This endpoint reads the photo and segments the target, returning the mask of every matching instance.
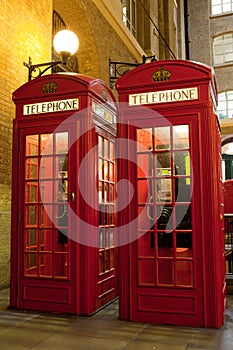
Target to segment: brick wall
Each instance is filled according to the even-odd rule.
[[[50,60],[51,56],[50,48],[51,46],[51,31],[52,25],[51,21],[52,5],[52,0],[42,0],[38,1],[30,0],[0,0],[0,27],[1,31],[0,40],[0,141],[0,289],[9,284],[10,248],[10,221],[11,199],[11,159],[12,137],[12,122],[15,112],[14,104],[11,100],[12,92],[21,85],[27,81],[27,70],[23,65],[23,61],[28,61],[28,56],[32,57],[34,63]]]

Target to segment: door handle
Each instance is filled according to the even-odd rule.
[[[75,200],[75,194],[76,193],[72,192],[70,194],[70,201],[74,202]]]

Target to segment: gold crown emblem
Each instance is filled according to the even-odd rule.
[[[43,93],[51,93],[56,92],[57,88],[57,84],[53,82],[49,81],[49,82],[43,85],[42,88]]]
[[[161,67],[161,68],[153,73],[152,78],[154,82],[162,81],[166,81],[170,79],[171,75],[171,72],[168,70],[162,68],[164,67]]]

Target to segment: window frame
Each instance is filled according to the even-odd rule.
[[[227,119],[231,119],[233,118],[233,90],[226,90],[228,91],[224,91],[218,94],[219,106],[218,104],[217,111],[218,119],[220,120]],[[219,107],[220,103],[225,104],[225,109],[223,109],[219,110]],[[228,117],[226,117],[220,118],[220,112],[223,111],[224,111],[226,116]],[[229,107],[230,101],[232,104],[232,108],[230,109]],[[232,115],[230,118],[229,115],[229,111],[231,110],[232,111],[231,115]],[[231,99],[228,97],[231,93],[232,97]],[[223,101],[222,97],[224,94],[225,99]]]
[[[233,32],[226,32],[228,33],[223,33],[214,37],[213,40],[213,65],[216,66],[224,65],[233,63]],[[232,56],[231,59],[227,58],[227,55]],[[228,37],[231,36],[231,40],[230,42]]]
[[[131,32],[136,39],[137,36],[137,29],[136,31],[137,25],[137,4],[136,0],[121,0],[122,6],[122,20],[125,25]]]
[[[233,13],[233,0],[218,0],[219,3],[218,4],[214,4],[214,0],[212,0],[211,5],[211,15],[213,16],[224,15],[229,13]],[[229,4],[231,8],[231,10],[224,10],[224,7],[228,4]],[[219,10],[217,10],[217,12],[214,11],[215,7],[216,9],[218,6]]]

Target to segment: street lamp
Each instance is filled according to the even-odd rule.
[[[54,48],[59,55],[61,59],[61,60],[44,63],[38,64],[32,64],[31,56],[30,58],[29,56],[29,61],[28,63],[24,62],[23,63],[28,69],[28,79],[29,81],[34,78],[41,76],[48,70],[51,68],[60,64],[65,65],[67,65],[70,56],[74,54],[78,49],[79,45],[79,40],[78,38],[72,31],[68,30],[60,30],[54,37],[53,44]],[[38,69],[37,75],[33,77],[33,72],[35,73]],[[42,71],[41,67],[45,67]]]

